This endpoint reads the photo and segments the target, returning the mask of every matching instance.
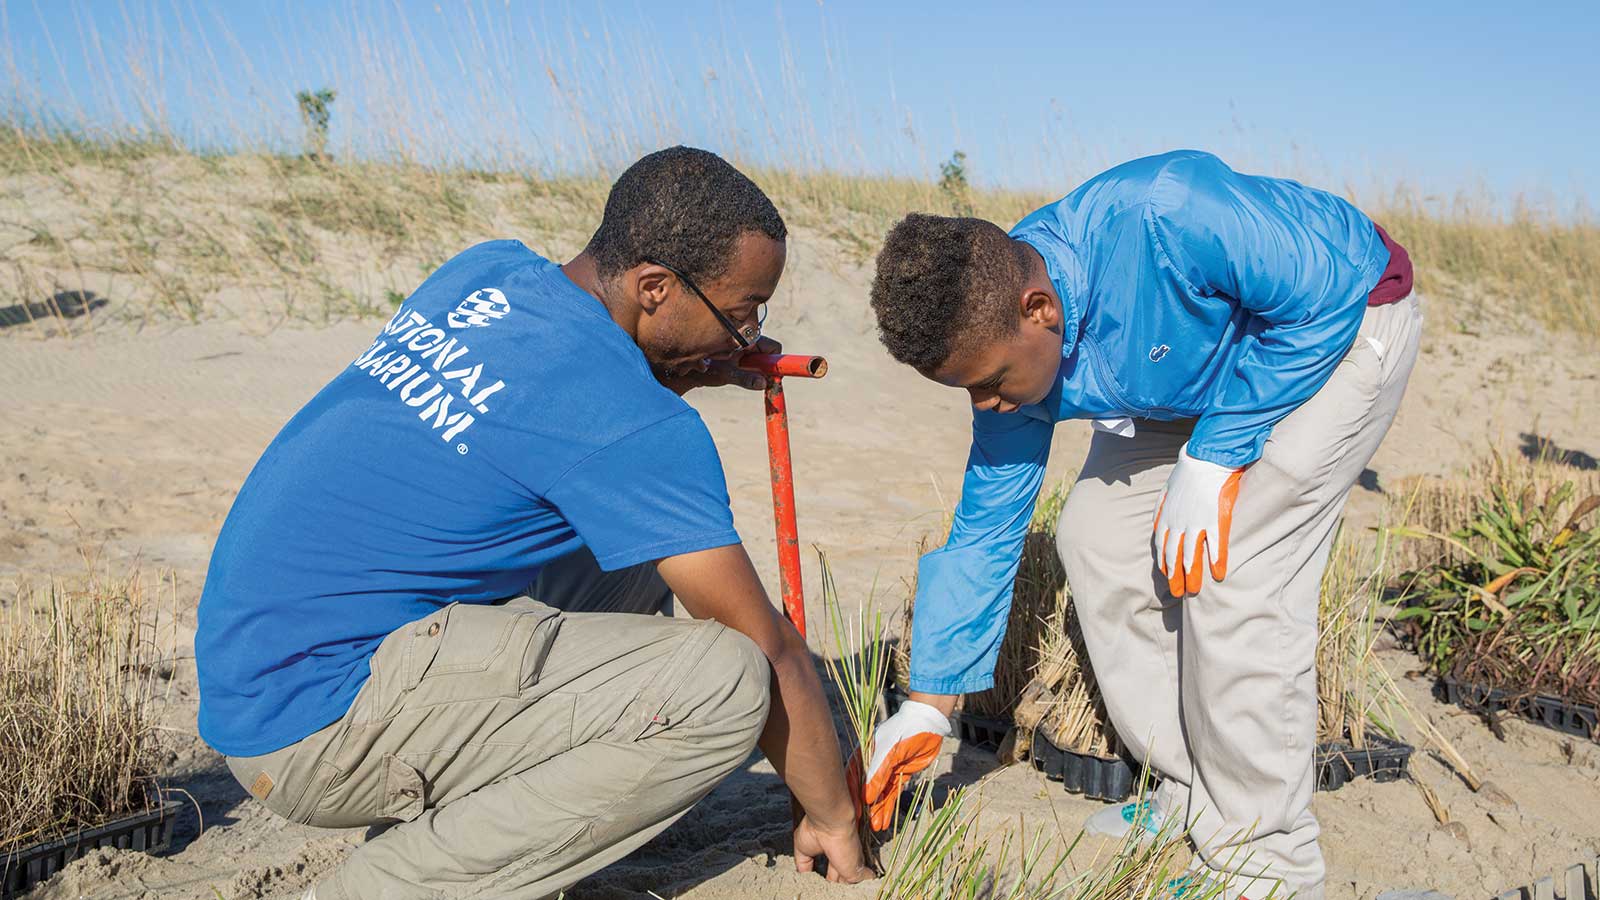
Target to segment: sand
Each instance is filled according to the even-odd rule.
[[[0,329],[0,456],[0,583],[17,574],[69,573],[81,567],[79,546],[99,547],[109,566],[176,572],[187,642],[209,551],[238,486],[272,435],[320,386],[366,346],[379,322],[264,329],[243,320],[140,328],[104,322],[74,338],[51,337],[37,324]],[[886,603],[897,604],[914,542],[958,495],[969,417],[963,398],[892,364],[875,344],[865,303],[867,275],[860,263],[824,238],[801,229],[792,240],[791,266],[767,327],[792,350],[827,354],[832,368],[824,382],[789,384],[802,542],[828,551],[845,601],[858,604],[875,582]],[[1413,785],[1360,782],[1315,799],[1329,865],[1329,897],[1348,900],[1396,887],[1431,887],[1459,897],[1484,895],[1554,873],[1600,850],[1600,747],[1516,721],[1499,742],[1479,720],[1433,701],[1416,658],[1392,649],[1383,657],[1410,697],[1512,802],[1474,795],[1434,759],[1422,754],[1415,766],[1438,791],[1460,828],[1440,830]],[[1512,453],[1531,443],[1600,456],[1600,423],[1586,414],[1600,401],[1600,366],[1592,347],[1518,323],[1465,320],[1448,297],[1430,298],[1424,350],[1401,415],[1348,508],[1351,527],[1376,524],[1386,490],[1409,477],[1448,473],[1496,446]],[[161,857],[101,851],[73,865],[36,897],[291,898],[367,836],[288,825],[252,802],[194,733],[196,690],[192,660],[178,666],[163,739],[171,786],[188,791],[172,851]],[[756,758],[657,840],[568,893],[581,899],[657,895],[701,898],[868,896],[874,887],[839,888],[793,872],[783,795],[770,765]],[[777,583],[760,397],[727,388],[691,394],[719,443],[739,527],[771,591]],[[948,742],[937,776],[952,785],[989,774],[983,794],[990,821],[1073,828],[1099,805],[1070,795],[1024,766],[997,771],[995,757]],[[1052,479],[1073,471],[1088,442],[1086,424],[1060,427],[1052,455]],[[807,552],[807,576],[815,587],[815,559]]]

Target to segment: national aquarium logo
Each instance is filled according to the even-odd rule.
[[[484,288],[476,291],[461,301],[447,317],[447,323],[453,329],[487,326],[491,321],[503,318],[510,312],[509,301],[500,290],[493,288]]]
[[[352,363],[352,367],[365,372],[395,396],[399,407],[416,410],[416,417],[446,442],[457,440],[479,416],[489,413],[488,399],[506,386],[504,382],[486,375],[483,362],[474,361],[469,347],[415,310],[402,306],[365,352]],[[466,298],[445,319],[451,329],[485,325],[508,314],[510,307],[502,291],[485,287]],[[465,442],[456,444],[457,453],[466,454],[469,448]]]

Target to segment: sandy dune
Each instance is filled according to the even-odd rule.
[[[279,426],[330,377],[365,347],[380,323],[371,320],[317,329],[282,327],[262,333],[240,322],[142,328],[105,324],[75,338],[48,337],[40,325],[0,329],[0,576],[73,571],[80,545],[100,546],[113,570],[131,564],[177,572],[188,630],[212,542],[242,479]],[[802,541],[828,550],[846,602],[860,602],[872,587],[897,604],[915,540],[955,497],[965,455],[967,411],[961,398],[894,366],[876,346],[865,305],[867,275],[826,240],[802,231],[792,241],[791,267],[767,328],[791,349],[827,354],[833,367],[827,380],[789,388]],[[1411,677],[1404,689],[1514,802],[1506,806],[1470,793],[1431,758],[1417,764],[1464,827],[1464,838],[1438,830],[1416,790],[1407,784],[1358,783],[1316,799],[1330,865],[1330,897],[1348,900],[1398,886],[1436,887],[1458,896],[1481,895],[1550,874],[1600,850],[1600,748],[1515,722],[1500,743],[1476,720],[1429,700],[1426,680]],[[1405,407],[1349,511],[1350,526],[1375,524],[1387,489],[1409,477],[1448,472],[1496,445],[1512,453],[1535,441],[1578,454],[1600,455],[1600,365],[1592,348],[1522,326],[1462,325],[1447,298],[1430,298],[1427,340]],[[284,824],[251,801],[194,734],[195,686],[192,663],[184,662],[176,677],[167,738],[174,785],[191,792],[205,820],[203,834],[193,806],[181,815],[174,851],[162,858],[104,852],[77,863],[38,897],[290,898],[364,837]],[[590,898],[657,895],[705,898],[863,896],[874,888],[839,889],[792,872],[784,800],[770,766],[755,759],[687,817],[637,854],[583,883],[571,896]],[[777,587],[760,397],[730,389],[690,395],[719,441],[739,526],[771,590]],[[994,773],[984,790],[990,820],[1074,826],[1097,805],[1069,795],[1024,767]],[[994,758],[950,743],[939,777],[966,781],[996,768]],[[1060,428],[1051,463],[1057,476],[1072,472],[1087,443],[1087,425]],[[1391,650],[1384,659],[1398,675],[1418,667],[1413,657]]]

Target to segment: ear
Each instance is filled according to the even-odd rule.
[[[671,272],[661,266],[645,263],[634,268],[629,274],[629,280],[640,305],[646,313],[652,313],[665,303],[672,283],[675,278]]]
[[[1052,292],[1041,287],[1027,287],[1021,298],[1020,308],[1022,319],[1048,329],[1054,329],[1060,325],[1062,317],[1060,303]]]

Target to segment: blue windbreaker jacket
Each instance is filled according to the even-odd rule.
[[[1058,381],[1044,401],[1009,414],[977,412],[961,496],[946,545],[920,558],[911,655],[911,689],[944,695],[988,689],[1002,641],[1022,546],[1041,484],[1055,423],[1063,420],[1126,417],[1161,420],[1198,418],[1188,449],[1197,458],[1236,467],[1256,461],[1273,426],[1322,387],[1353,342],[1368,298],[1390,258],[1370,219],[1345,200],[1289,180],[1240,174],[1204,151],[1179,151],[1131,161],[1095,177],[1064,198],[1025,217],[1010,233],[1040,252],[1065,311],[1065,331]]]

